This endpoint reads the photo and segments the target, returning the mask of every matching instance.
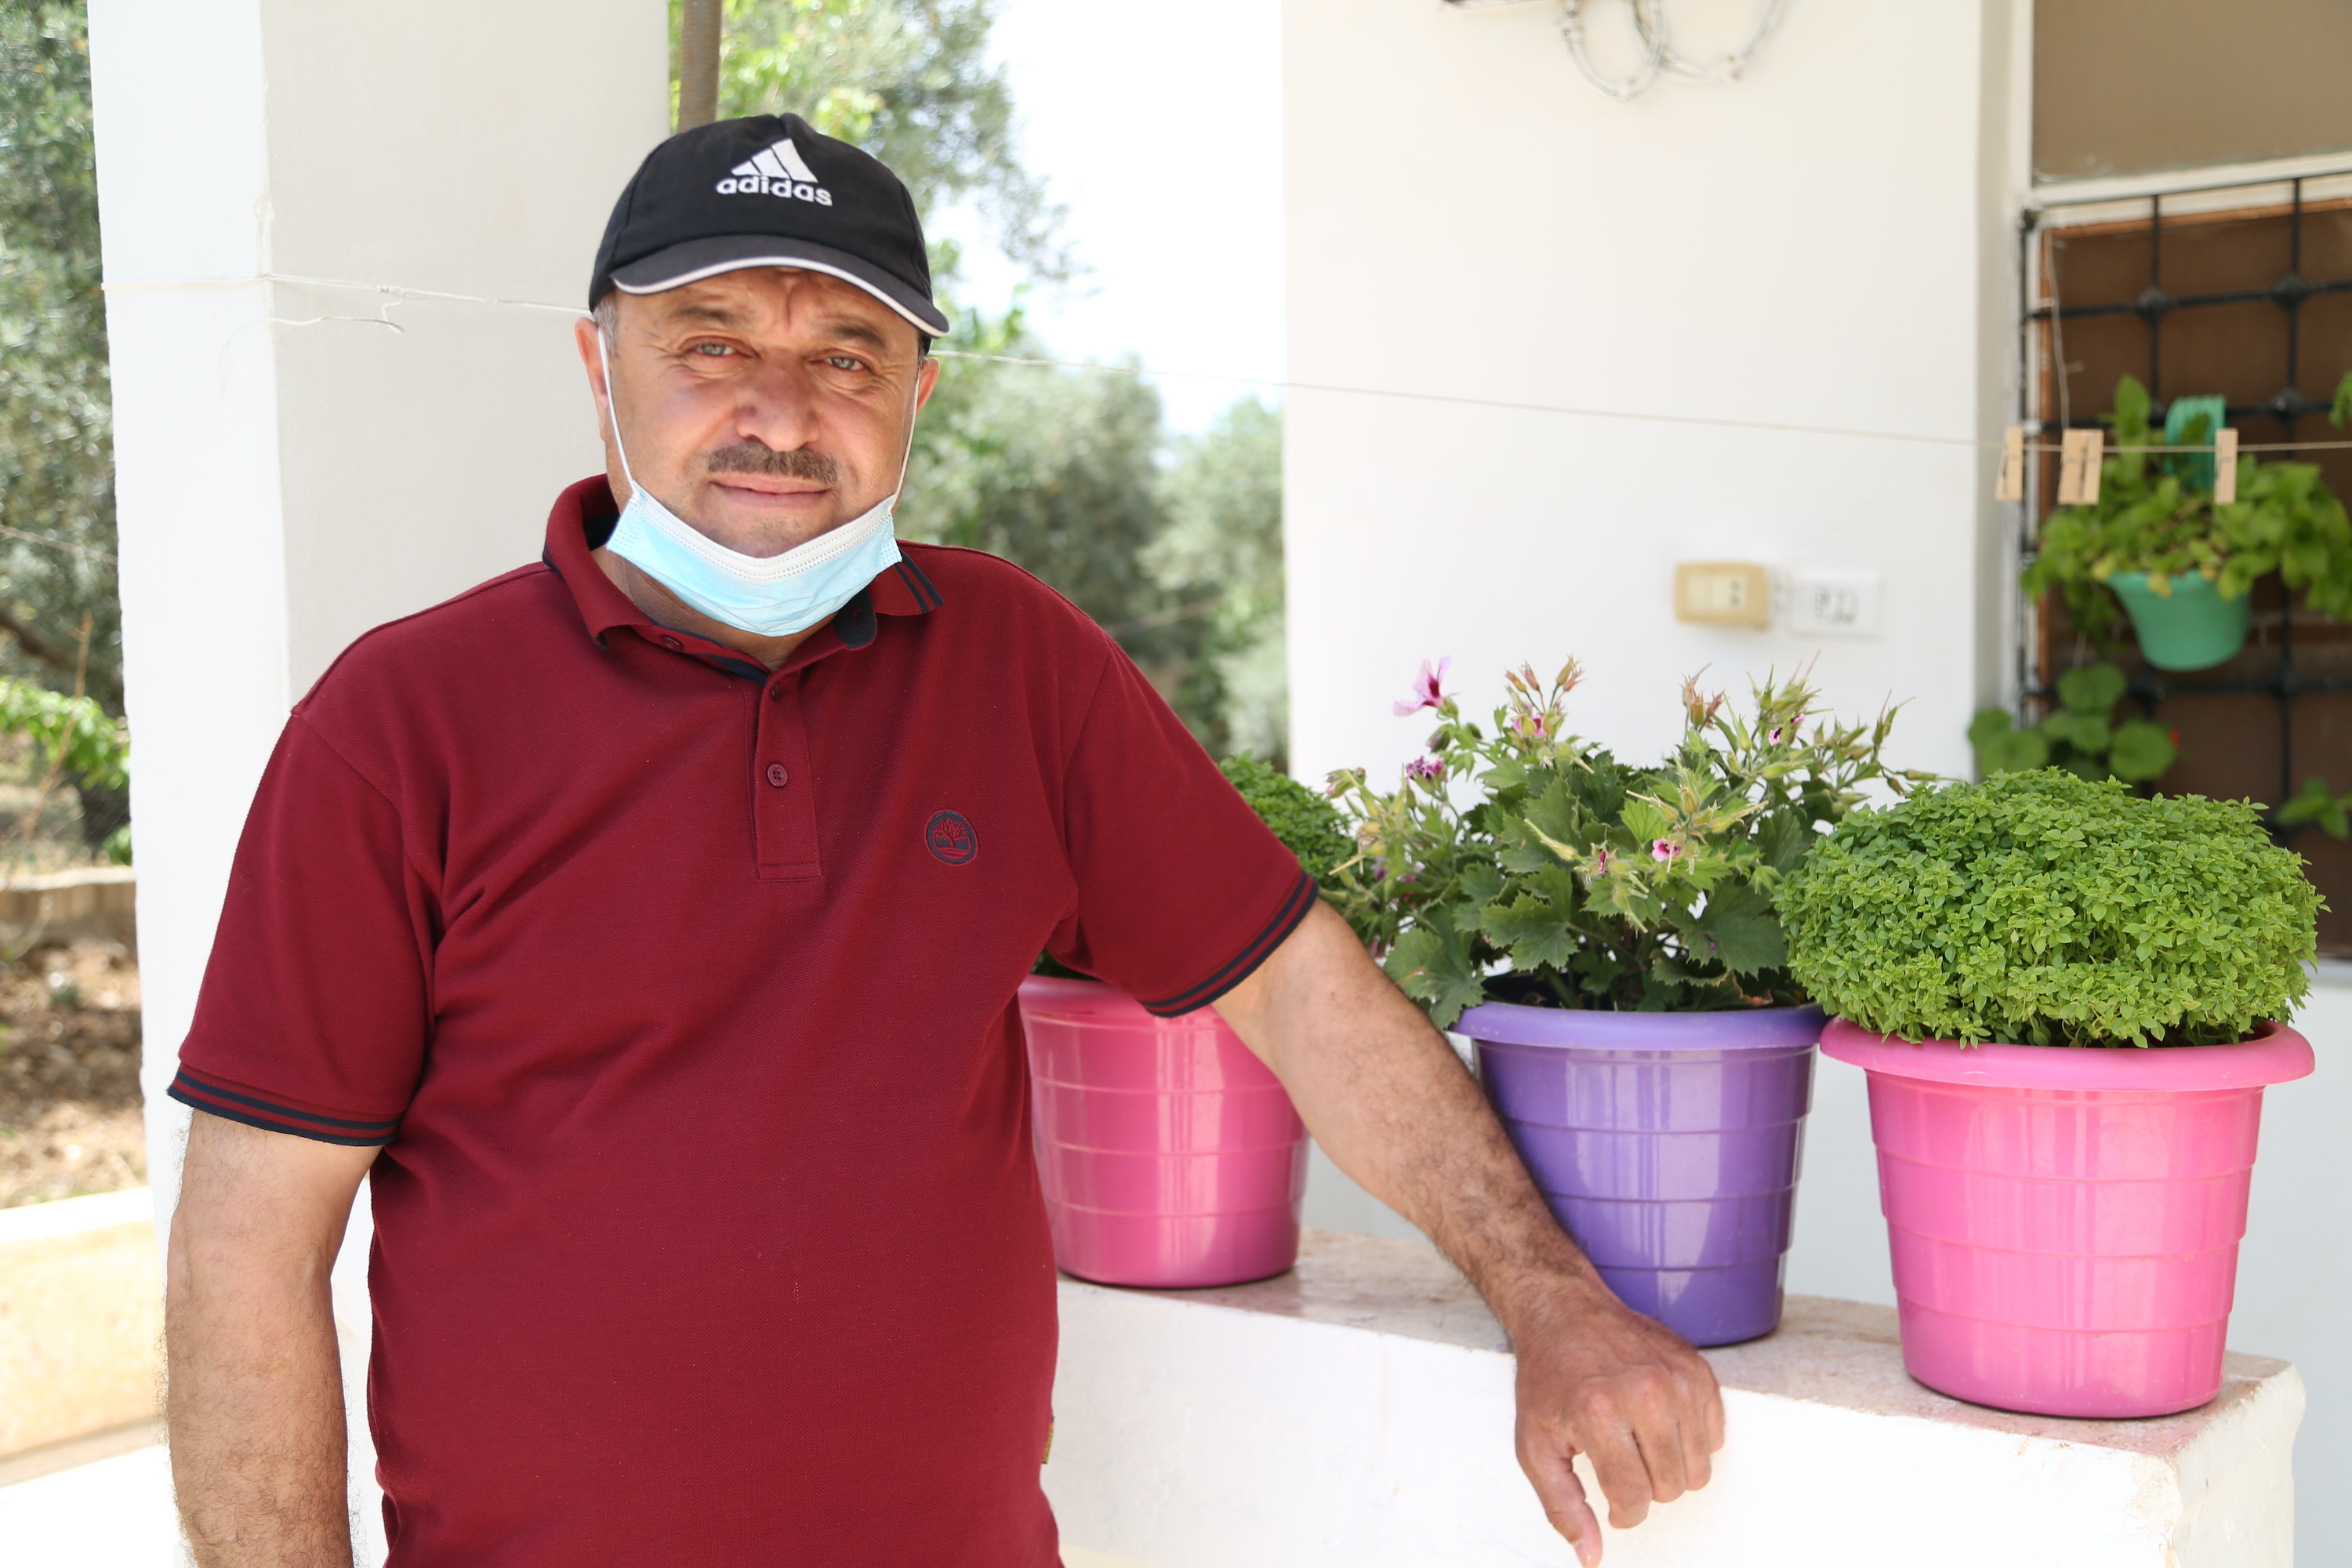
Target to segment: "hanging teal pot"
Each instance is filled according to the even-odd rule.
[[[2180,671],[2203,669],[2225,662],[2243,646],[2248,635],[2251,594],[2225,600],[2212,583],[2192,573],[2169,577],[2169,595],[2155,593],[2145,573],[2116,573],[2107,580],[2130,615],[2145,660],[2158,668]]]

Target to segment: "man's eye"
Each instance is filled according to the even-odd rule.
[[[703,342],[693,345],[691,353],[708,357],[719,357],[730,354],[734,352],[731,346],[721,342]]]
[[[865,368],[864,362],[853,356],[844,355],[827,356],[826,363],[833,367],[845,371],[857,371]]]

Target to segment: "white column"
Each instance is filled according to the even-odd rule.
[[[603,466],[563,312],[285,281],[314,278],[577,308],[608,209],[639,159],[667,130],[667,16],[662,0],[419,0],[397,7],[279,0],[92,0],[90,30],[115,415],[127,696],[137,758],[134,784],[151,1165],[160,1231],[174,1200],[186,1113],[162,1098],[194,1005],[247,803],[289,707],[358,634],[536,558],[547,506],[559,487]]]

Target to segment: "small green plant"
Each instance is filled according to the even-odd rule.
[[[2308,778],[2302,791],[2281,806],[2273,816],[2283,826],[2310,823],[2338,840],[2352,837],[2352,793],[2337,795],[2322,778]]]
[[[1880,760],[1893,713],[1864,726],[1808,721],[1819,698],[1802,679],[1755,686],[1744,712],[1685,682],[1683,741],[1658,766],[1634,766],[1566,731],[1565,701],[1581,676],[1573,659],[1548,684],[1525,667],[1507,677],[1508,694],[1489,731],[1462,717],[1456,700],[1440,689],[1445,668],[1423,666],[1412,698],[1397,705],[1400,716],[1434,710],[1439,727],[1393,793],[1370,789],[1360,769],[1332,775],[1357,824],[1358,856],[1336,874],[1332,899],[1399,984],[1443,1028],[1484,998],[1580,1009],[1685,1011],[1801,1002],[1771,900],[1774,888],[1816,842],[1819,830],[1857,806],[1872,780],[1900,791],[1929,775],[1892,772]]]
[[[2239,459],[2236,500],[2218,505],[2213,499],[2210,454],[2121,450],[2104,460],[2097,503],[2058,510],[2042,524],[2035,559],[2021,574],[2026,593],[2062,592],[2074,626],[2104,646],[2114,647],[2124,612],[2107,584],[2117,573],[2146,573],[2151,592],[2168,597],[2174,578],[2194,574],[2213,583],[2222,599],[2242,598],[2258,578],[2277,571],[2289,589],[2303,589],[2306,606],[2339,619],[2352,619],[2352,520],[2311,464]],[[2214,421],[2202,411],[2169,435],[2151,425],[2149,394],[2134,377],[2122,377],[2114,412],[2105,417],[2118,447],[2210,445]],[[2339,388],[2336,415],[2352,410],[2352,397]]]
[[[2172,734],[2164,728],[2137,716],[2116,722],[2113,711],[2127,688],[2125,675],[2112,664],[2098,664],[2065,671],[2057,681],[2058,708],[2033,727],[2020,729],[2008,710],[1990,708],[1976,714],[1968,731],[1981,777],[2057,766],[2091,781],[2114,777],[2136,785],[2151,783],[2169,768],[2179,754]]]
[[[111,716],[92,698],[65,694],[24,679],[0,679],[0,733],[22,734],[32,740],[43,758],[73,776],[112,789],[127,788],[130,753],[127,730],[122,721]]]
[[[1339,812],[1329,799],[1245,752],[1224,759],[1219,765],[1223,773],[1268,828],[1297,856],[1303,868],[1321,882],[1354,853],[1354,844]]]
[[[2190,796],[2137,798],[2118,781],[2094,782],[2054,769],[1937,788],[1885,809],[1854,812],[1785,880],[1777,895],[1794,976],[1828,1009],[1872,1030],[1902,1037],[2055,1046],[2197,1045],[2243,1039],[2260,1020],[2283,1017],[2306,994],[2319,900],[2296,856],[2271,843],[2252,804]]]

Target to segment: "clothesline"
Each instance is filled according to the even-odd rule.
[[[1176,369],[934,347],[936,356],[963,361],[1098,372],[1160,380],[1206,380],[1272,390],[1392,400],[1579,418],[2000,451],[2004,440],[1787,422],[1640,411],[1436,392],[1275,378],[1231,372]],[[368,281],[269,272],[244,277],[172,281],[156,280],[104,284],[110,291],[252,286],[260,283],[357,290],[393,297],[373,317],[318,317],[283,324],[310,325],[332,319],[378,324],[401,331],[387,313],[408,300],[470,303],[551,312],[578,318],[589,314],[581,309],[521,299],[477,295]],[[2341,441],[2242,443],[2235,449],[2242,453],[2352,449],[2352,438]],[[2208,446],[2107,446],[2105,453],[2210,453],[2218,447]],[[2022,450],[2063,457],[2062,446],[2035,442]]]

